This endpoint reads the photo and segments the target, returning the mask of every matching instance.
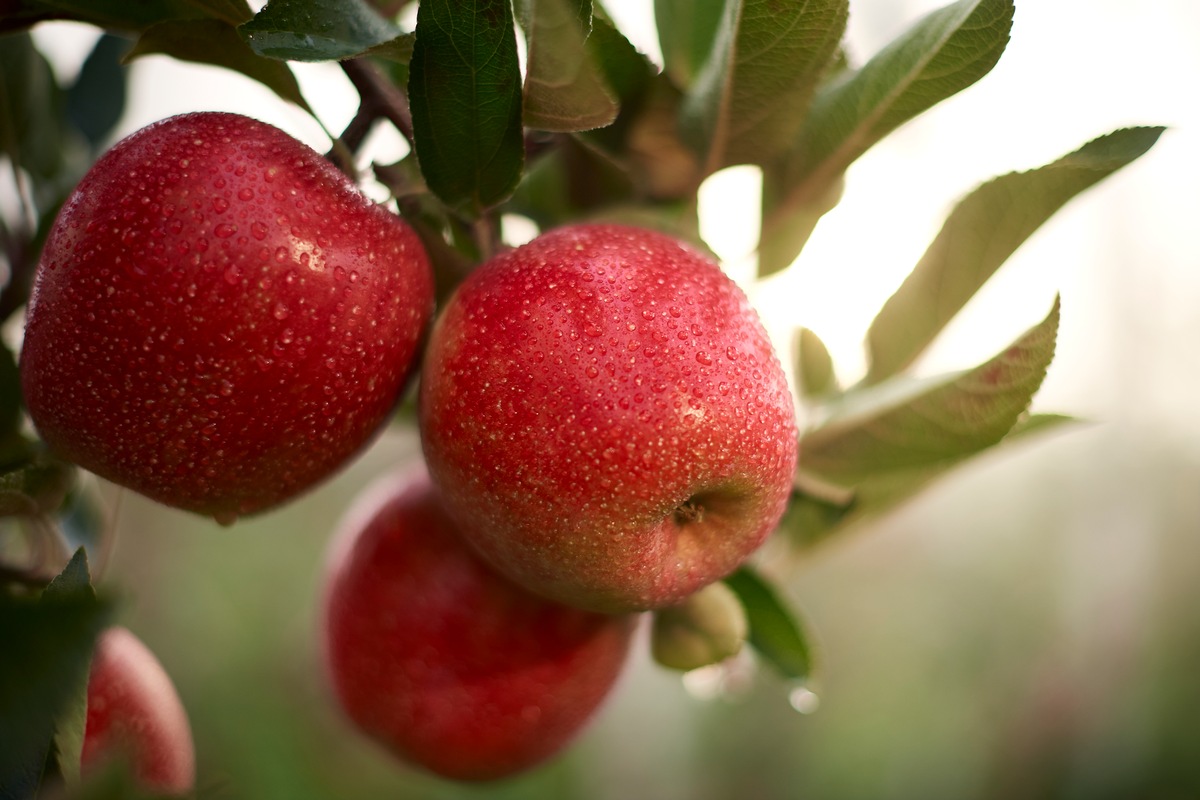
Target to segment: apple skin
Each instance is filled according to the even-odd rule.
[[[282,503],[330,475],[368,442],[395,405],[412,372],[433,311],[433,279],[426,254],[414,231],[398,217],[363,197],[349,180],[317,153],[273,126],[227,113],[196,113],[169,118],[133,133],[100,158],[65,203],[48,237],[31,291],[20,374],[26,403],[39,433],[59,455],[152,499],[228,522]]]
[[[797,455],[797,433],[792,395],[766,333],[743,293],[707,256],[665,235],[628,226],[580,224],[556,229],[483,265],[458,288],[435,323],[425,357],[420,390],[420,432],[431,475],[476,550],[498,570],[536,593],[584,609],[612,612],[668,607],[735,570],[777,526],[790,494]]]
[[[423,468],[383,478],[355,501],[331,547],[327,567],[321,633],[327,674],[341,707],[358,729],[406,762],[454,780],[481,781],[507,777],[543,762],[562,749],[588,721],[614,686],[626,661],[636,617],[594,614],[558,605],[531,594],[490,570],[463,542]]]
[[[92,662],[87,689],[88,707],[80,767],[86,772],[113,758],[127,758],[139,785],[147,790],[173,795],[186,794],[193,789],[195,781],[195,759],[193,741],[186,713],[172,682],[157,659],[137,637],[125,628],[115,627],[104,630],[98,640]]]

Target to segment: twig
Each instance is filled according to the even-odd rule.
[[[411,146],[413,142],[413,126],[407,98],[404,93],[387,78],[373,62],[363,58],[357,58],[340,62],[342,69],[360,94],[361,102],[358,114],[347,129],[364,127],[368,130],[374,121],[381,118],[388,119]]]

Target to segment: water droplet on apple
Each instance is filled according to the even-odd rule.
[[[239,190],[237,195],[239,199],[245,202],[251,201],[254,196],[253,190],[248,187],[244,187]]]
[[[213,231],[216,236],[223,239],[229,238],[235,234],[237,229],[236,226],[228,223],[220,223],[215,227]]]
[[[712,360],[708,353],[702,351],[698,351],[695,357],[697,362],[703,365],[707,366],[712,364]]]

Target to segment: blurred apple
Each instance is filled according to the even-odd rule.
[[[424,470],[386,479],[356,502],[331,548],[321,631],[329,677],[340,706],[359,729],[401,759],[446,777],[462,780],[491,780],[511,775],[550,759],[575,736],[610,692],[627,658],[635,617],[594,614],[558,605],[529,593],[493,572],[460,540],[458,527],[448,518]]]
[[[194,745],[186,713],[172,682],[152,652],[126,628],[114,627],[102,632],[93,655],[87,690],[87,714],[80,766],[86,772],[116,757],[127,760],[138,783],[147,790],[174,795],[190,793],[195,783]]]

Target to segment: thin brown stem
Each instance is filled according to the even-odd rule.
[[[374,63],[363,57],[340,62],[342,69],[359,93],[361,102],[358,116],[363,116],[365,120],[357,122],[352,120],[351,127],[369,126],[377,119],[387,119],[411,145],[413,141],[413,126],[407,98],[403,91],[389,80]]]
[[[499,220],[491,213],[486,212],[472,223],[471,228],[474,241],[481,262],[485,262],[491,259],[498,251],[500,247],[500,229]]]

